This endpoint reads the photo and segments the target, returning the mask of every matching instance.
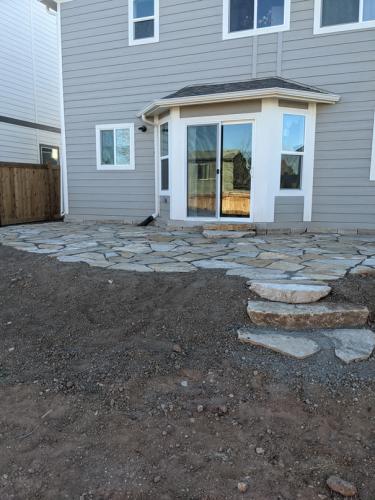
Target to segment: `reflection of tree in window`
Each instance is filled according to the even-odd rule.
[[[281,189],[300,189],[301,171],[302,157],[294,155],[283,155],[281,163]]]

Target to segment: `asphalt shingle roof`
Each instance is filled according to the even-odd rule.
[[[287,89],[307,92],[317,92],[323,94],[328,93],[323,90],[310,86],[304,85],[278,77],[273,77],[269,78],[258,78],[246,81],[233,82],[229,83],[211,84],[195,85],[187,86],[163,98],[168,99],[208,95],[243,91],[260,90],[271,88]]]

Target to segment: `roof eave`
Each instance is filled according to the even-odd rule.
[[[235,92],[220,93],[195,96],[173,98],[156,100],[141,111],[138,116],[150,116],[156,113],[156,111],[163,111],[175,106],[186,106],[200,104],[206,104],[218,102],[225,102],[256,99],[271,98],[285,98],[297,101],[312,102],[324,104],[334,104],[340,100],[340,96],[335,94],[296,90],[292,89],[274,88],[260,89]]]

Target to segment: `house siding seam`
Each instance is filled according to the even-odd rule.
[[[314,0],[291,0],[291,31],[227,40],[222,39],[222,0],[182,0],[171,2],[160,0],[160,42],[148,45],[128,46],[128,0],[75,0],[62,5],[62,37],[70,210],[72,215],[87,216],[141,219],[155,211],[154,144],[152,126],[144,134],[137,130],[141,124],[136,114],[148,104],[187,85],[247,80],[254,77],[280,76],[341,95],[341,101],[335,105],[317,105],[317,112],[312,222],[320,226],[375,227],[375,183],[370,181],[370,170],[373,118],[375,107],[375,29],[365,29],[313,36]],[[95,125],[113,122],[135,122],[136,168],[133,172],[96,172],[95,145]],[[276,207],[281,207],[280,202],[275,200]]]

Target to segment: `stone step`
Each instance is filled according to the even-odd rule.
[[[254,292],[259,296],[270,301],[273,301],[292,304],[304,304],[316,302],[325,297],[331,292],[331,287],[324,285],[289,283],[275,283],[257,282],[253,281],[249,289]]]
[[[279,353],[298,359],[304,359],[313,355],[321,350],[318,343],[313,340],[302,337],[296,337],[286,333],[276,332],[273,330],[258,330],[254,328],[242,328],[238,330],[238,339],[242,342],[266,348]]]
[[[368,307],[347,304],[329,303],[305,304],[287,304],[276,302],[251,301],[248,302],[247,313],[253,323],[259,326],[268,326],[291,330],[304,329],[333,328],[357,327],[365,325],[368,319],[369,313]]]
[[[321,349],[325,349],[327,340],[329,342],[328,347],[334,349],[336,357],[347,364],[353,362],[363,361],[368,359],[372,354],[375,348],[375,333],[370,330],[364,329],[339,329],[291,332],[281,330],[252,328],[245,327],[238,330],[238,337],[241,342],[248,343],[258,346],[298,359],[304,359],[311,356],[316,353]]]

